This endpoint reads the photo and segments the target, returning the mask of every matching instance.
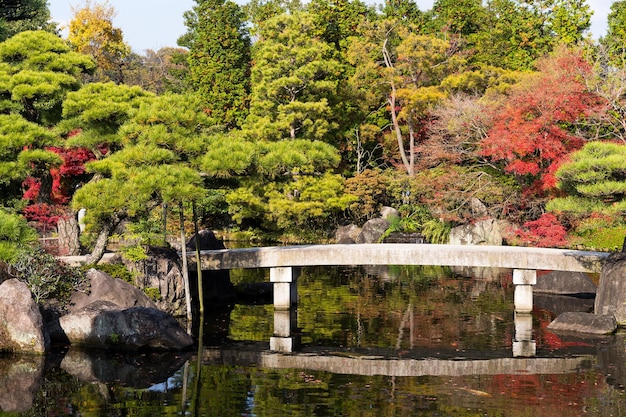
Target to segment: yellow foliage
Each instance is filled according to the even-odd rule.
[[[78,52],[93,56],[97,63],[100,71],[106,71],[117,68],[122,60],[130,54],[130,47],[124,42],[122,30],[113,26],[113,19],[116,14],[115,9],[106,2],[99,3],[86,0],[84,5],[78,8],[72,8],[74,15],[69,25],[68,41]]]

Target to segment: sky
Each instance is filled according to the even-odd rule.
[[[184,12],[191,9],[196,3],[192,0],[108,0],[109,4],[118,12],[114,20],[114,25],[122,29],[126,41],[136,53],[143,54],[146,49],[158,50],[163,47],[177,47],[177,39],[186,32],[183,17]],[[592,17],[591,32],[594,38],[598,38],[606,34],[606,20],[613,0],[586,0],[588,4],[595,13]],[[73,15],[72,7],[76,8],[84,4],[84,0],[48,0],[53,21],[58,22],[61,26],[67,25]],[[422,11],[432,8],[433,0],[415,0]],[[104,0],[95,0],[100,3],[104,3]],[[381,4],[382,0],[372,2]]]

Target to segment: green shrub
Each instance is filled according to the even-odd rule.
[[[10,263],[17,260],[21,253],[29,250],[37,240],[38,237],[36,231],[29,226],[24,218],[16,214],[10,213],[0,209],[0,260]]]
[[[61,308],[65,309],[69,304],[72,292],[80,286],[85,283],[85,275],[80,269],[71,267],[53,256],[41,250],[30,250],[32,251],[22,252],[12,264],[12,266],[17,273],[17,278],[26,283],[33,295],[34,299],[39,305],[48,300],[57,300]]]
[[[580,222],[575,229],[573,233],[574,237],[577,242],[583,249],[603,251],[621,251],[626,233],[626,224],[620,220],[608,217],[598,215],[594,215]]]
[[[151,287],[147,287],[143,289],[143,291],[151,300],[156,302],[157,301],[161,300],[162,298],[161,294],[158,288]]]

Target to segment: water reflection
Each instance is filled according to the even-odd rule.
[[[554,313],[542,308],[520,319],[512,314],[512,284],[507,273],[470,279],[446,268],[435,270],[390,268],[382,274],[358,268],[307,269],[299,279],[299,308],[276,313],[271,305],[239,305],[207,315],[204,328],[205,343],[196,351],[179,354],[131,355],[71,350],[44,357],[0,356],[0,415],[39,416],[286,416],[452,416],[626,416],[626,334],[590,339],[552,334],[544,329]],[[278,353],[270,351],[272,338],[292,338],[298,352]],[[515,342],[533,341],[535,358],[514,357]],[[251,271],[252,276],[238,278],[241,283],[265,280],[265,271]]]

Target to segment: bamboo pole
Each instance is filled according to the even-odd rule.
[[[188,267],[188,263],[186,245],[186,240],[184,226],[184,209],[182,200],[179,205],[180,209],[180,219],[181,241],[183,278],[185,291],[186,310],[187,316],[187,331],[191,336],[192,330],[192,320],[193,322],[192,311],[191,298],[189,278]]]
[[[197,216],[196,206],[194,201],[192,201],[193,220],[194,224],[195,238],[196,248],[195,246],[196,254],[196,267],[198,279],[198,294],[200,310],[200,316],[203,320],[204,310],[203,289],[202,276],[201,261],[200,257],[199,234]]]

